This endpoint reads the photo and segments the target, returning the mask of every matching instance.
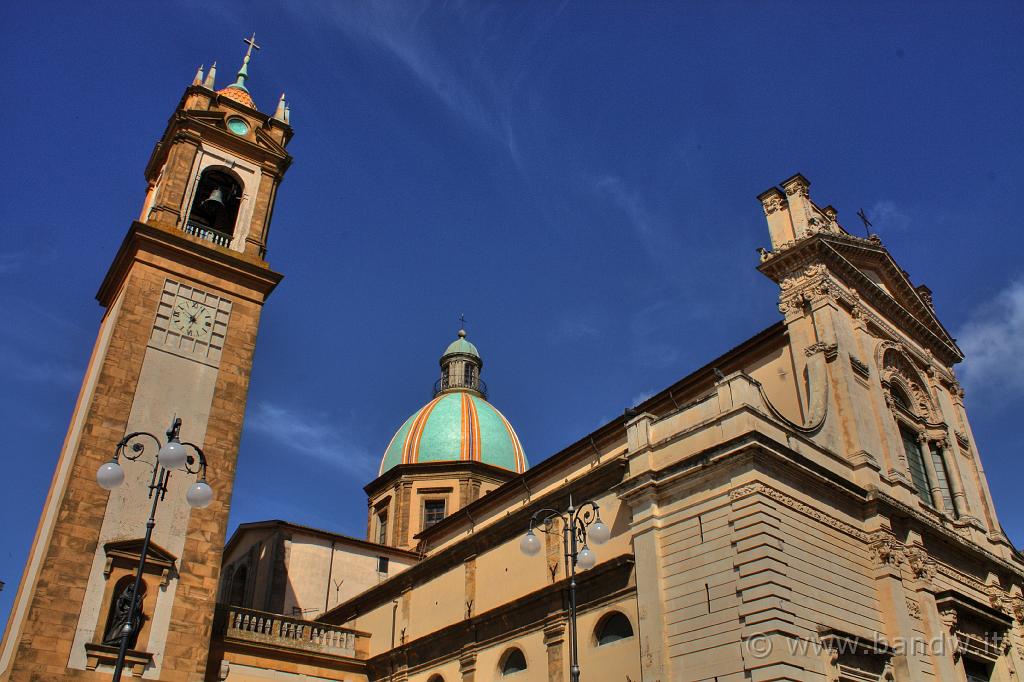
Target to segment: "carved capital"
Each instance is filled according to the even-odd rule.
[[[805,354],[808,358],[818,353],[823,353],[825,357],[826,361],[830,362],[836,358],[838,353],[838,347],[836,343],[828,344],[820,341],[805,348]]]
[[[954,609],[945,609],[940,612],[940,619],[949,634],[953,634],[955,633],[958,621],[958,612]]]
[[[908,597],[906,599],[906,605],[909,615],[916,620],[921,620],[921,607],[919,602],[915,599]]]
[[[785,208],[787,204],[785,197],[777,190],[772,190],[761,196],[762,205],[766,216],[770,215]]]
[[[878,565],[883,566],[890,565],[897,566],[903,561],[904,555],[903,556],[904,545],[895,538],[896,537],[887,531],[878,531],[872,535],[870,547],[871,554]]]
[[[797,176],[788,181],[784,186],[787,196],[800,196],[805,198],[809,198],[809,182],[801,176]]]
[[[934,578],[936,571],[936,564],[922,547],[916,546],[909,546],[904,550],[904,554],[911,572],[916,579],[924,581],[930,581]]]

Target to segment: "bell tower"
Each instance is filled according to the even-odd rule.
[[[216,497],[205,509],[191,509],[184,499],[189,477],[175,475],[158,509],[142,592],[142,623],[127,660],[126,675],[167,680],[204,680],[224,540],[257,330],[263,304],[282,277],[265,262],[269,229],[278,188],[292,160],[285,149],[292,135],[289,106],[282,95],[272,116],[259,111],[247,87],[249,63],[258,47],[252,37],[234,82],[216,90],[214,65],[205,75],[201,67],[179,102],[146,167],[147,192],[139,219],[132,223],[96,295],[104,313],[0,649],[0,680],[109,680],[116,652],[103,641],[120,585],[134,572],[148,514],[149,465],[124,461],[125,482],[110,493],[96,485],[96,469],[111,458],[115,444],[129,431],[161,433],[175,415],[182,420],[181,439],[202,446],[208,462],[208,481]]]

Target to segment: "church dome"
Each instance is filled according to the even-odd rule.
[[[478,376],[483,363],[475,346],[465,338],[466,332],[460,329],[459,336],[445,351],[441,358],[442,376],[435,385],[435,397],[406,420],[393,437],[384,454],[379,471],[380,476],[397,465],[436,462],[476,461],[522,474],[528,466],[520,441],[509,421],[485,399],[486,387]]]
[[[247,90],[233,84],[221,89],[216,92],[227,98],[253,109],[257,108],[251,96]]]

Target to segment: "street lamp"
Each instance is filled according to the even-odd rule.
[[[139,596],[144,568],[153,529],[155,525],[155,513],[159,502],[164,500],[172,470],[183,470],[196,476],[196,482],[191,485],[186,494],[187,503],[194,508],[204,508],[213,500],[213,492],[206,480],[207,461],[204,454],[199,447],[191,443],[181,443],[179,439],[181,419],[175,418],[166,433],[166,442],[162,445],[160,439],[148,432],[135,432],[128,434],[118,442],[112,460],[100,466],[96,475],[98,484],[105,490],[113,490],[123,482],[125,475],[119,463],[120,456],[131,461],[140,460],[147,449],[142,441],[147,438],[154,442],[158,451],[155,460],[151,463],[152,473],[148,496],[152,499],[151,511],[146,526],[146,531],[131,594],[117,601],[119,608],[123,606],[123,613],[119,610],[118,614],[124,621],[120,628],[119,649],[112,681],[120,682],[129,642],[138,628],[141,603]],[[189,448],[194,451],[198,458],[188,453]]]
[[[597,555],[589,548],[588,539],[598,545],[604,544],[610,537],[610,529],[600,519],[599,505],[591,499],[574,508],[571,492],[568,508],[563,512],[548,508],[538,510],[531,518],[528,530],[520,540],[520,550],[529,557],[540,553],[541,543],[534,533],[534,526],[539,523],[539,529],[546,534],[553,533],[552,523],[555,518],[562,520],[565,557],[570,570],[569,595],[570,643],[570,682],[579,682],[580,670],[578,658],[576,596],[576,569],[578,565],[583,571],[596,565]]]

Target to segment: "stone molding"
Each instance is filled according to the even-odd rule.
[[[764,495],[800,513],[832,527],[865,543],[869,543],[872,539],[869,534],[831,516],[771,487],[759,482],[754,482],[729,491],[730,499],[735,500],[755,494]]]

